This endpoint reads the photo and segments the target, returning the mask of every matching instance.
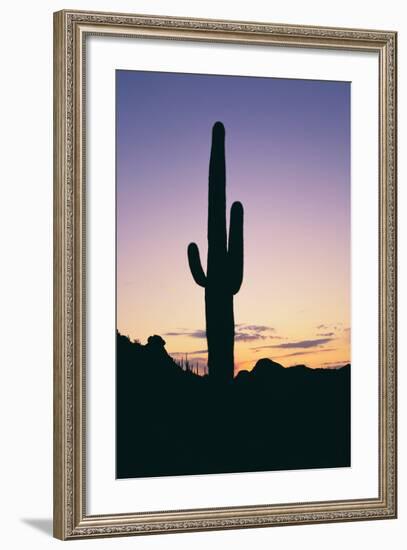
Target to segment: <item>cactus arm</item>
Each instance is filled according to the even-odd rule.
[[[208,251],[210,258],[217,259],[226,253],[226,192],[225,163],[225,130],[222,123],[218,122],[214,124],[212,132],[212,142],[209,169],[208,202],[208,241],[210,249]],[[208,273],[211,267],[208,264]]]
[[[196,283],[200,286],[205,287],[206,285],[206,277],[202,267],[198,246],[194,243],[190,243],[188,247],[188,258],[190,270],[193,277]]]
[[[235,294],[239,291],[243,278],[243,205],[239,202],[234,202],[231,207],[228,250],[228,272],[231,292]]]

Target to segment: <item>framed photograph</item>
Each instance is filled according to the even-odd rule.
[[[396,518],[396,33],[391,31],[330,28],[60,10],[54,17],[54,535],[62,539]]]

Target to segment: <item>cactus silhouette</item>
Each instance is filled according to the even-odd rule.
[[[212,131],[212,141],[209,171],[208,213],[208,223],[207,236],[208,240],[207,271],[206,276],[203,270],[197,245],[191,242],[188,247],[188,257],[191,273],[196,283],[205,288],[206,333],[208,346],[208,368],[210,379],[221,383],[233,379],[234,371],[234,341],[235,331],[233,305],[233,297],[240,289],[243,277],[243,205],[239,202],[234,202],[231,207],[229,237],[227,243],[226,214],[226,184],[225,161],[225,130],[222,122],[215,122]]]

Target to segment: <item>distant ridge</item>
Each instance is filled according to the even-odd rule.
[[[350,466],[350,364],[337,368],[309,368],[303,364],[285,367],[269,358],[259,359],[251,371],[241,370],[227,385],[221,386],[213,382],[209,376],[201,376],[188,369],[184,370],[165,350],[165,341],[158,335],[150,336],[147,343],[143,345],[117,333],[117,418],[117,478],[295,469],[341,467]]]

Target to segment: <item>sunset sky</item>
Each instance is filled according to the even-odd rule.
[[[208,169],[212,126],[218,120],[223,122],[226,132],[227,214],[234,199],[244,205],[244,276],[242,286],[234,301],[236,328],[235,351],[235,370],[251,369],[260,358],[268,357],[286,366],[303,363],[311,367],[332,367],[350,362],[350,82],[341,82],[125,71],[116,72],[117,122],[117,327],[120,332],[144,343],[150,335],[159,334],[165,339],[167,351],[176,359],[186,354],[193,363],[206,364],[204,289],[196,285],[188,268],[187,245],[195,241],[200,248],[202,261],[206,266]]]

